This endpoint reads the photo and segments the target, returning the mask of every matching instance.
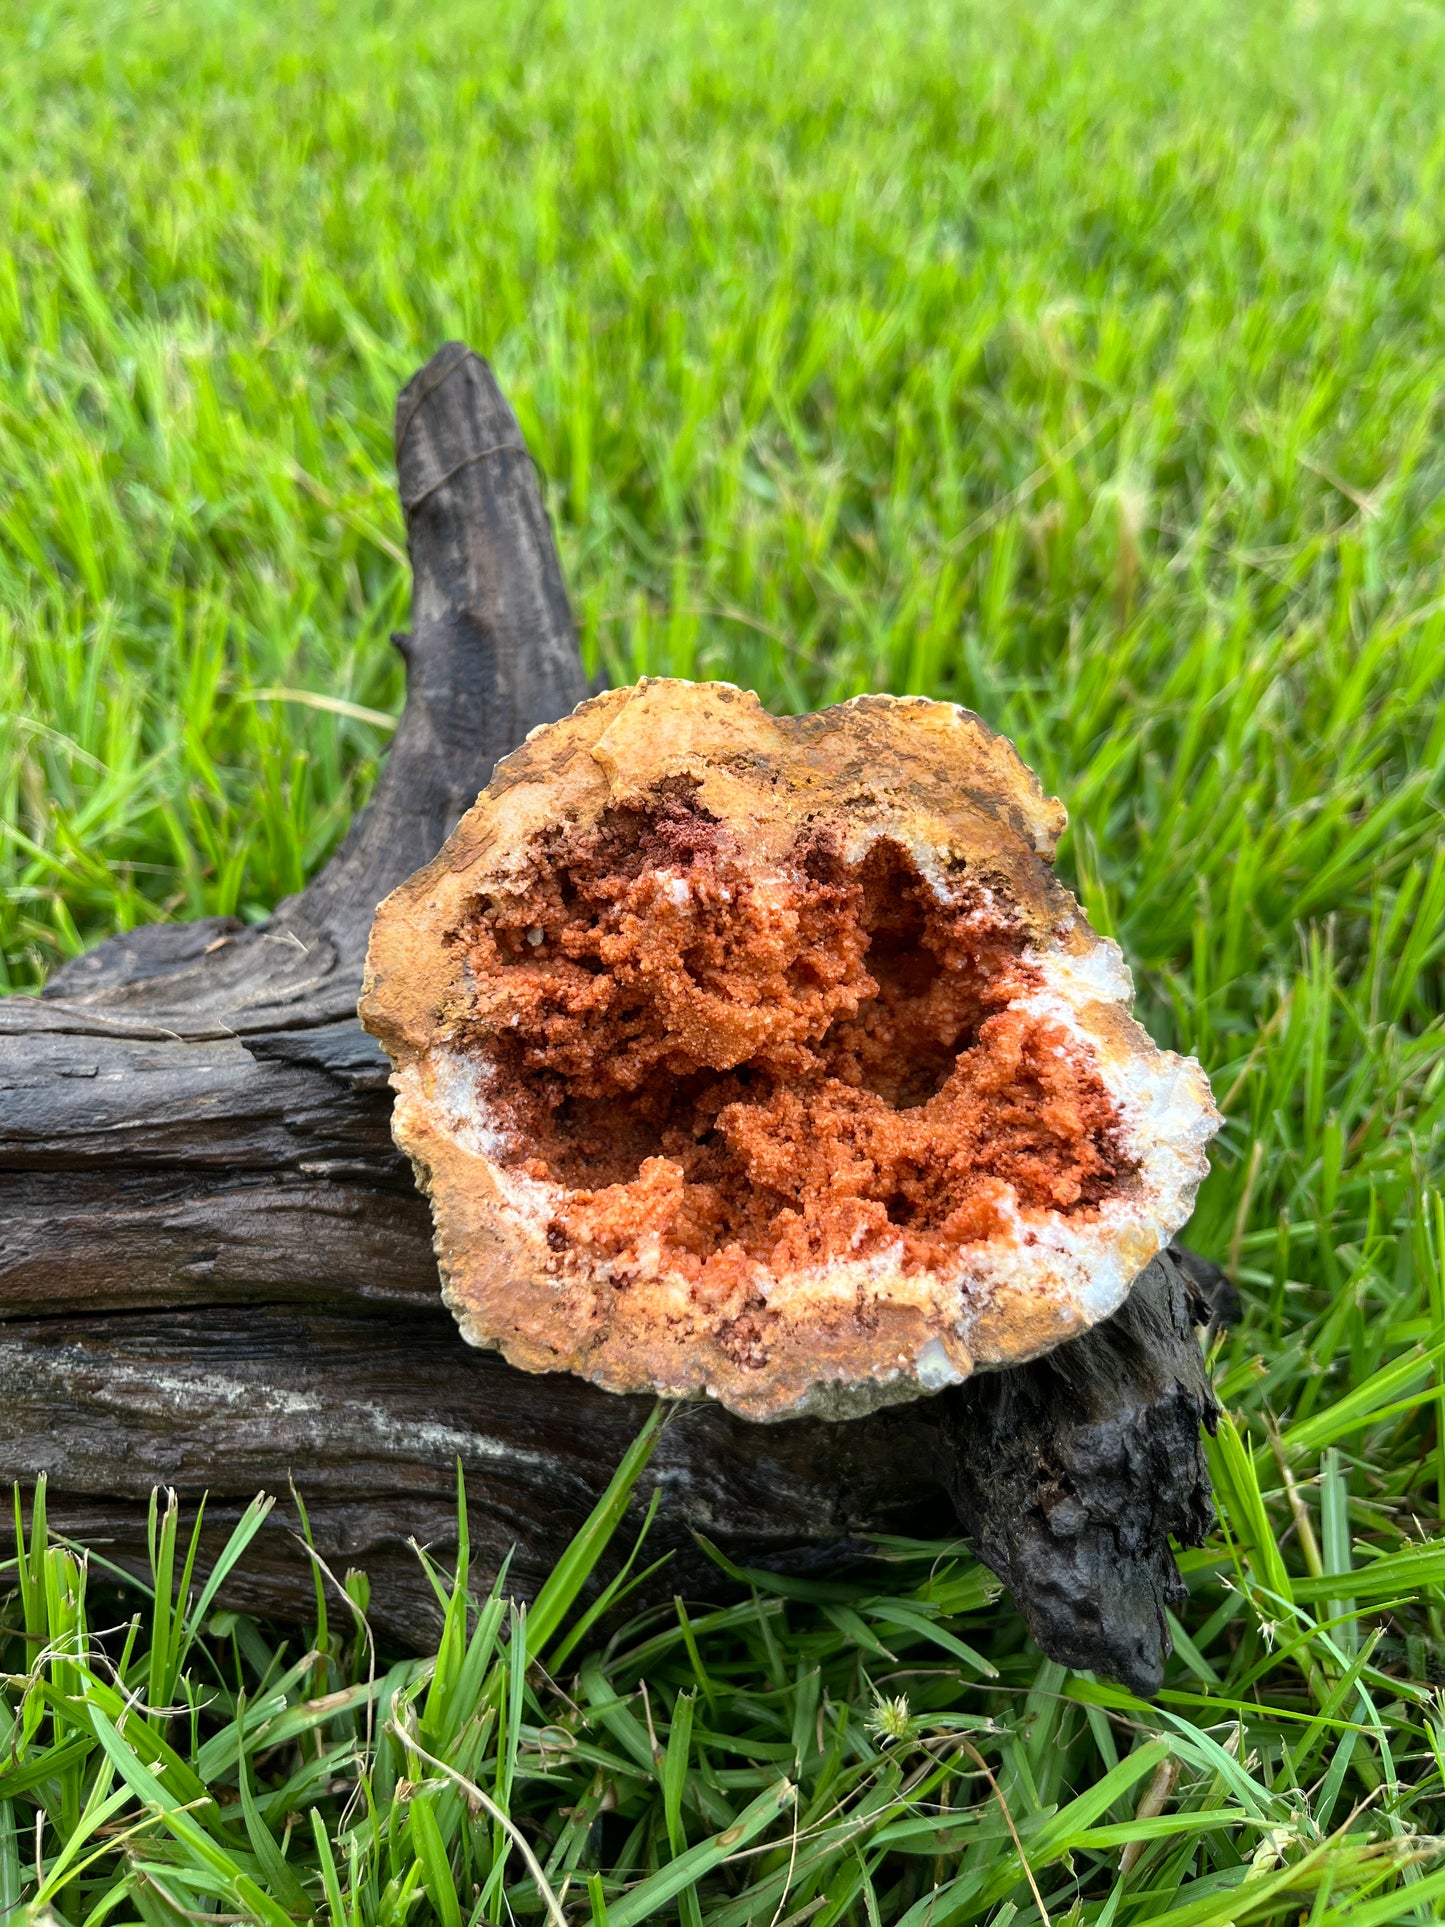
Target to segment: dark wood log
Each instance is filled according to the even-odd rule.
[[[372,801],[324,873],[256,929],[225,919],[129,931],[58,971],[41,996],[0,1001],[0,1475],[25,1482],[47,1473],[55,1523],[131,1570],[143,1567],[147,1495],[158,1482],[207,1507],[213,1544],[256,1490],[301,1487],[323,1558],[369,1572],[377,1626],[400,1640],[427,1638],[435,1605],[409,1541],[453,1546],[455,1462],[467,1472],[473,1546],[483,1572],[513,1548],[517,1590],[532,1591],[593,1503],[647,1409],[564,1376],[530,1377],[464,1346],[441,1305],[427,1210],[389,1138],[388,1062],[354,1019],[366,938],[376,902],[437,849],[503,753],[586,694],[571,617],[537,482],[515,420],[483,360],[451,343],[405,389],[397,411],[397,464],[415,580],[406,709]],[[654,1542],[677,1550],[667,1587],[715,1594],[722,1581],[691,1535],[701,1530],[742,1561],[813,1571],[856,1559],[877,1530],[965,1535],[1008,1583],[1045,1650],[1151,1691],[1169,1648],[1164,1610],[1179,1587],[1168,1539],[1197,1543],[1212,1519],[1198,1427],[1214,1413],[1193,1324],[1199,1284],[1161,1256],[1113,1321],[1040,1361],[862,1421],[751,1426],[716,1407],[678,1407],[653,1460],[665,1496]],[[305,1612],[313,1579],[281,1506],[230,1589],[235,1602],[279,1616]]]

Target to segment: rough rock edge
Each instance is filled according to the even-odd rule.
[[[1065,817],[1008,743],[964,709],[919,698],[863,697],[804,718],[774,718],[735,686],[652,679],[583,703],[566,721],[535,731],[498,772],[441,853],[381,906],[373,933],[360,1014],[395,1059],[393,1131],[432,1202],[445,1295],[470,1343],[496,1348],[524,1370],[571,1369],[612,1390],[714,1397],[747,1417],[854,1416],[1049,1350],[1116,1311],[1137,1275],[1189,1217],[1217,1117],[1199,1064],[1158,1050],[1130,1014],[1134,986],[1116,945],[1096,935],[1047,865]],[[597,1333],[566,1326],[545,1243],[564,1188],[506,1167],[476,1067],[448,1046],[448,1030],[466,1004],[460,955],[442,942],[475,892],[523,888],[537,834],[563,817],[581,823],[679,773],[700,781],[699,800],[780,860],[809,810],[845,815],[844,859],[856,863],[878,839],[898,842],[942,901],[950,898],[949,865],[961,859],[1007,894],[1032,938],[1026,956],[1044,980],[1023,1005],[1066,1027],[1092,1055],[1126,1126],[1142,1171],[1086,1225],[1032,1212],[1019,1220],[1028,1245],[966,1248],[938,1306],[917,1307],[917,1283],[887,1251],[787,1276],[775,1296],[780,1315],[768,1323],[769,1367],[740,1367],[709,1337],[659,1331],[645,1344],[613,1322]],[[865,1289],[879,1321],[862,1370],[852,1321],[786,1317],[786,1300],[848,1296]]]

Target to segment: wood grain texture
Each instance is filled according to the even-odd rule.
[[[486,363],[450,343],[410,383],[397,405],[398,475],[415,578],[406,709],[372,801],[325,872],[257,929],[224,919],[126,932],[57,972],[40,997],[0,1000],[0,1476],[25,1482],[47,1473],[55,1522],[127,1568],[143,1567],[146,1499],[158,1481],[207,1506],[212,1545],[258,1488],[283,1494],[294,1476],[327,1564],[369,1572],[378,1627],[406,1642],[428,1638],[435,1605],[409,1543],[454,1544],[455,1463],[467,1472],[473,1546],[483,1575],[513,1549],[517,1590],[532,1592],[592,1505],[647,1409],[564,1376],[530,1377],[463,1345],[440,1301],[428,1213],[390,1139],[386,1058],[354,1020],[369,922],[379,899],[433,854],[504,755],[534,726],[567,713],[586,692],[565,590],[530,457]],[[1152,1691],[1168,1648],[1165,1608],[1177,1585],[1168,1537],[1196,1544],[1212,1517],[1198,1427],[1214,1413],[1192,1324],[1199,1285],[1166,1256],[1151,1266],[1116,1319],[1042,1360],[861,1421],[751,1426],[711,1406],[678,1408],[653,1461],[664,1494],[655,1543],[675,1549],[666,1589],[716,1593],[723,1581],[696,1548],[702,1531],[739,1559],[809,1572],[849,1562],[876,1530],[966,1535],[1009,1584],[1046,1650]],[[235,1603],[285,1616],[306,1611],[312,1573],[280,1507],[230,1591]]]

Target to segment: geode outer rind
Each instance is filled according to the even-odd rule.
[[[1188,1218],[1218,1120],[1201,1067],[1157,1048],[1130,1015],[1133,985],[1116,945],[1096,935],[1049,865],[1066,817],[1007,743],[964,709],[919,698],[862,697],[814,715],[776,718],[733,686],[651,679],[591,700],[508,756],[438,856],[385,900],[374,923],[360,1013],[395,1062],[393,1131],[431,1201],[444,1292],[466,1338],[529,1371],[572,1370],[612,1390],[715,1397],[747,1417],[849,1416],[1043,1353],[1112,1314],[1141,1270]],[[947,1263],[910,1264],[902,1235],[773,1274],[765,1259],[738,1251],[733,1268],[751,1282],[750,1346],[699,1304],[696,1264],[667,1243],[680,1183],[666,1157],[648,1159],[625,1195],[665,1230],[636,1240],[623,1265],[558,1232],[623,1192],[571,1190],[545,1161],[529,1160],[495,1087],[506,1000],[486,1004],[462,936],[481,904],[505,904],[535,887],[541,848],[679,785],[759,876],[793,876],[804,827],[821,824],[850,875],[880,846],[898,849],[940,903],[959,901],[960,881],[1008,922],[1021,965],[1007,1007],[1086,1063],[1113,1106],[1122,1163],[1106,1195],[1087,1212],[1024,1208],[994,1185],[995,1234],[963,1243]],[[667,874],[667,886],[686,894],[686,876]]]

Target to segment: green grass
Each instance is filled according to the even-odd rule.
[[[1014,736],[1073,815],[1061,866],[1137,966],[1143,1014],[1162,1040],[1201,1054],[1228,1117],[1190,1238],[1240,1275],[1248,1312],[1215,1361],[1230,1419],[1212,1450],[1226,1529],[1185,1563],[1192,1596],[1167,1690],[1153,1707],[1043,1662],[977,1568],[940,1547],[891,1547],[888,1583],[811,1592],[764,1581],[736,1611],[631,1622],[602,1644],[556,1591],[539,1635],[459,1574],[436,1658],[389,1668],[336,1595],[306,1637],[170,1601],[178,1559],[157,1519],[158,1604],[117,1603],[94,1559],[34,1539],[3,1622],[0,1903],[69,1924],[317,1917],[330,1927],[544,1918],[514,1825],[571,1921],[775,1927],[1058,1923],[1427,1922],[1445,1911],[1445,1535],[1445,981],[1445,307],[1445,15],[1409,5],[875,4],[212,4],[15,9],[0,22],[0,981],[18,990],[111,929],[149,917],[263,911],[324,860],[371,781],[386,725],[302,700],[394,713],[408,588],[389,464],[394,391],[444,336],[491,355],[542,467],[591,668],[730,676],[787,708],[881,687],[956,697]]]

